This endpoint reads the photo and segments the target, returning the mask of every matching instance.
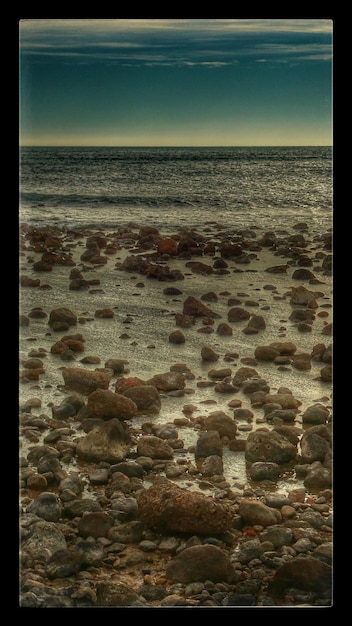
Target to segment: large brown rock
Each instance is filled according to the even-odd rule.
[[[166,533],[180,532],[205,535],[224,533],[232,528],[233,511],[230,505],[226,505],[217,501],[212,498],[200,493],[187,490],[180,487],[165,478],[158,478],[151,487],[140,491],[137,496],[140,518],[147,527]]]
[[[81,368],[63,368],[62,373],[66,388],[83,394],[88,395],[98,389],[108,389],[111,377],[107,372],[100,372],[88,370]]]
[[[107,420],[114,418],[122,420],[128,420],[134,417],[137,412],[137,405],[130,399],[121,394],[105,389],[98,389],[90,394],[89,395],[87,405],[81,409],[77,415],[77,419],[82,421],[83,419],[92,418]]]

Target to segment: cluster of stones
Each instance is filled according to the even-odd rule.
[[[94,357],[82,358],[80,367],[62,367],[64,401],[51,407],[51,415],[33,416],[30,411],[41,407],[41,399],[34,397],[21,406],[21,435],[32,443],[27,455],[21,456],[21,606],[36,608],[65,607],[234,606],[331,605],[332,585],[332,439],[330,411],[318,401],[301,413],[302,429],[295,424],[301,403],[286,386],[274,393],[254,366],[242,366],[233,374],[230,367],[209,369],[209,380],[217,393],[245,393],[254,409],[263,411],[263,424],[244,439],[238,437],[238,424],[252,422],[254,413],[231,401],[228,412],[216,411],[195,417],[191,405],[184,406],[184,416],[167,425],[156,423],[165,395],[182,395],[192,374],[182,362],[147,380],[131,376],[126,361],[112,358],[94,371],[83,366],[94,364]],[[165,238],[155,228],[123,229],[109,235],[86,234],[86,249],[80,261],[102,266],[122,245],[134,251],[118,268],[165,282],[183,280],[183,275],[166,264],[171,257],[188,258],[219,252],[220,258],[211,266],[196,260],[187,262],[189,270],[203,274],[228,272],[227,258],[248,264],[264,246],[290,258],[286,265],[273,266],[266,271],[285,273],[290,265],[300,266],[294,279],[318,282],[308,269],[311,260],[304,253],[306,242],[302,233],[280,239],[271,232],[255,243],[250,230],[230,237],[219,229],[220,244],[193,231]],[[23,250],[42,253],[41,261],[32,263],[34,272],[51,271],[54,264],[74,265],[70,244],[84,233],[23,227]],[[299,370],[309,370],[313,360],[321,362],[321,380],[331,382],[332,345],[317,344],[311,353],[298,353],[296,344],[286,341],[257,346],[252,363],[269,362],[283,367],[289,364]],[[21,317],[21,324],[28,324],[31,317],[47,317],[50,330],[63,335],[52,345],[52,353],[69,362],[85,350],[85,337],[80,333],[69,333],[80,321],[70,309],[58,308],[48,313],[38,308]],[[312,326],[318,293],[301,286],[291,289],[292,319],[303,332]],[[208,320],[209,328],[220,316],[203,302],[216,302],[216,294],[207,294],[203,301],[188,296],[174,322],[181,328],[195,324],[196,319]],[[231,487],[223,473],[223,448],[244,453],[250,478],[256,487],[245,489]],[[263,316],[252,316],[233,301],[228,312],[228,324],[219,324],[218,333],[229,334],[235,321],[248,320],[247,333],[266,328]],[[38,381],[45,372],[45,352],[33,350],[22,364],[21,383]],[[280,475],[291,468],[303,479],[304,489],[292,489],[287,497],[270,491]],[[69,289],[89,289],[98,282],[87,281],[75,267],[71,272]],[[196,444],[186,450],[178,430],[193,426],[198,434]],[[324,271],[331,272],[331,237],[322,238]],[[200,360],[217,363],[219,356],[210,347],[202,347]],[[51,288],[23,275],[20,286]],[[168,340],[183,343],[182,331],[176,330]],[[110,309],[97,309],[96,317],[113,317]],[[147,416],[143,426],[136,428],[133,418]],[[188,481],[188,489],[177,485],[178,478]],[[201,492],[211,488],[212,497]],[[316,495],[307,499],[306,490]]]

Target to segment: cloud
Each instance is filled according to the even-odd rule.
[[[217,67],[251,59],[262,60],[269,56],[272,61],[275,57],[284,63],[287,58],[298,60],[325,60],[331,57],[332,21],[327,19],[306,20],[302,19],[227,19],[212,20],[196,19],[190,20],[178,19],[99,19],[35,19],[20,21],[20,45],[23,56],[29,55],[35,60],[61,58],[66,61],[71,57],[73,61],[79,59],[125,63],[179,65]]]

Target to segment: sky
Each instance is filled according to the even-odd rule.
[[[93,19],[19,19],[19,108],[20,146],[261,146],[332,145],[332,90],[333,20],[325,18],[305,19]]]

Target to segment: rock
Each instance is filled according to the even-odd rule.
[[[282,409],[297,409],[301,406],[302,402],[294,397],[291,393],[278,393],[276,394],[267,394],[266,397],[265,402],[268,404],[272,403],[276,403],[280,405]]]
[[[315,491],[320,491],[324,489],[328,489],[332,487],[332,472],[330,468],[324,467],[318,462],[314,462],[308,472],[304,480],[304,485],[308,490]]]
[[[300,305],[307,306],[310,301],[315,299],[321,295],[325,294],[316,293],[309,290],[303,286],[297,287],[291,287],[291,295],[290,304],[295,305]]]
[[[149,457],[153,459],[173,459],[173,449],[167,442],[160,438],[153,435],[145,435],[138,438],[137,445],[137,451],[140,456],[144,456]]]
[[[203,317],[218,318],[221,316],[210,309],[210,308],[205,305],[198,299],[193,296],[188,296],[184,302],[182,314],[194,317]]]
[[[118,359],[110,358],[105,363],[105,368],[112,369],[115,375],[124,373],[125,367],[127,361],[122,359]]]
[[[83,538],[92,537],[96,538],[101,537],[108,537],[108,532],[113,525],[114,521],[112,517],[108,513],[101,511],[95,512],[88,512],[82,515],[79,521],[78,528],[79,533]]]
[[[177,253],[178,243],[175,239],[167,237],[164,237],[160,239],[160,240],[157,247],[158,254],[176,255]]]
[[[315,461],[319,461],[323,462],[327,456],[331,451],[331,446],[328,439],[320,436],[319,431],[315,432],[313,426],[303,433],[301,441],[301,463],[312,463]]]
[[[108,389],[98,389],[89,394],[88,398],[87,405],[80,409],[77,415],[77,419],[81,421],[88,418],[96,418],[104,420],[109,420],[113,418],[121,420],[131,420],[137,413],[137,405],[131,398]]]
[[[248,434],[246,442],[245,458],[249,462],[254,463],[259,461],[262,462],[271,462],[280,465],[295,461],[297,454],[297,448],[285,437],[274,431],[257,430]]]
[[[297,557],[282,564],[276,571],[273,578],[268,587],[268,596],[284,598],[287,590],[291,588],[307,591],[317,592],[320,596],[327,593],[330,594],[332,586],[332,567],[316,558],[310,557],[297,556]]]
[[[218,334],[221,336],[231,336],[233,335],[233,331],[232,327],[228,325],[229,324],[223,322],[219,324],[216,330],[217,334]]]
[[[137,408],[137,412],[144,412],[154,414],[159,414],[161,407],[161,402],[160,395],[158,390],[155,386],[151,385],[138,385],[130,387],[123,392],[123,395],[127,398],[131,399]]]
[[[66,388],[87,395],[99,389],[108,389],[111,377],[108,373],[88,370],[81,368],[63,368],[62,373]]]
[[[243,498],[240,503],[238,512],[246,524],[251,526],[256,525],[260,525],[264,527],[270,526],[278,523],[282,521],[281,513],[276,509],[270,507],[259,501]]]
[[[82,563],[82,553],[67,549],[57,551],[49,557],[45,565],[45,573],[49,579],[64,578],[76,575],[80,570]]]
[[[255,349],[254,354],[255,358],[262,361],[272,361],[280,355],[280,352],[276,349],[270,346],[257,346]]]
[[[315,403],[314,405],[310,406],[303,412],[302,417],[302,423],[311,424],[325,424],[330,416],[330,412],[325,406],[320,403]]]
[[[295,270],[292,275],[292,279],[297,280],[310,280],[315,278],[315,275],[310,271],[306,269],[300,268],[296,270]]]
[[[222,457],[223,453],[223,448],[218,430],[210,430],[200,434],[197,441],[195,451],[195,459],[204,458],[212,455],[216,455]]]
[[[284,265],[283,264],[279,265],[271,266],[265,269],[266,272],[274,274],[286,274],[288,269],[288,265]]]
[[[104,319],[105,318],[113,318],[115,315],[114,311],[112,309],[108,308],[104,308],[102,309],[97,309],[94,314],[96,318]]]
[[[264,317],[260,315],[252,315],[248,322],[248,326],[249,328],[253,328],[259,330],[264,330],[266,327],[266,323]]]
[[[209,545],[192,546],[184,549],[174,558],[167,565],[165,574],[168,580],[185,584],[193,582],[210,580],[215,583],[225,581],[229,581],[233,573],[234,569],[227,554],[217,546]]]
[[[55,309],[50,312],[48,324],[52,327],[55,322],[63,322],[69,326],[75,326],[77,323],[77,315],[67,308],[63,307]]]
[[[228,312],[227,316],[229,322],[237,322],[246,321],[250,319],[251,315],[248,311],[240,307],[232,307]]]
[[[260,378],[259,374],[258,373],[254,368],[248,367],[240,367],[237,371],[233,379],[233,384],[242,388],[243,382],[254,376],[258,378]]]
[[[255,462],[250,466],[249,471],[251,479],[255,481],[259,481],[268,480],[275,481],[278,479],[280,472],[280,467],[278,464],[271,462],[262,462],[258,461],[260,462]]]
[[[32,513],[45,520],[49,522],[56,522],[60,519],[61,515],[62,509],[61,505],[57,497],[54,493],[48,492],[42,492],[39,496],[28,505],[27,510],[28,513]]]
[[[280,355],[283,356],[288,355],[288,356],[292,355],[296,352],[297,348],[297,347],[293,342],[287,341],[283,342],[277,341],[278,342],[273,342],[269,344],[269,347],[279,352]]]
[[[64,535],[54,522],[42,521],[34,522],[30,527],[30,533],[28,538],[24,541],[22,541],[21,550],[21,561],[23,565],[26,565],[27,561],[33,559],[39,562],[45,563],[50,556],[58,550],[67,549],[67,543]]]
[[[205,346],[201,349],[201,357],[202,361],[209,362],[214,362],[218,361],[220,355],[215,352],[212,348]]]
[[[223,473],[223,461],[221,456],[214,455],[210,455],[203,460],[200,465],[200,471],[203,476],[207,476],[222,475]]]
[[[169,338],[169,342],[174,344],[178,344],[179,345],[185,343],[185,339],[186,340],[184,335],[181,331],[177,330],[170,333]]]
[[[110,607],[131,606],[138,598],[138,594],[129,587],[131,586],[115,580],[116,581],[102,582],[97,585],[97,606],[104,607]]]
[[[167,392],[175,390],[180,390],[184,389],[186,383],[185,380],[185,375],[181,372],[169,372],[155,375],[150,379],[145,384],[155,386],[158,390]]]
[[[125,459],[129,450],[130,436],[119,419],[112,418],[102,425],[97,427],[91,431],[83,438],[79,440],[76,450],[78,457],[84,460],[96,462],[105,461],[109,463],[116,463]]]
[[[226,437],[230,440],[236,438],[237,429],[237,425],[232,417],[228,415],[222,411],[214,411],[216,412],[211,412],[204,422],[204,428],[208,431],[217,431],[220,437]]]
[[[296,368],[297,369],[306,371],[311,369],[312,365],[311,364],[311,357],[309,353],[303,353],[297,354],[297,353],[293,355],[292,354],[291,360],[292,358],[292,366]]]
[[[147,527],[166,533],[188,533],[204,535],[224,533],[231,528],[233,515],[232,508],[200,493],[181,488],[167,479],[160,478],[148,489],[142,489],[137,495],[140,518]]]

